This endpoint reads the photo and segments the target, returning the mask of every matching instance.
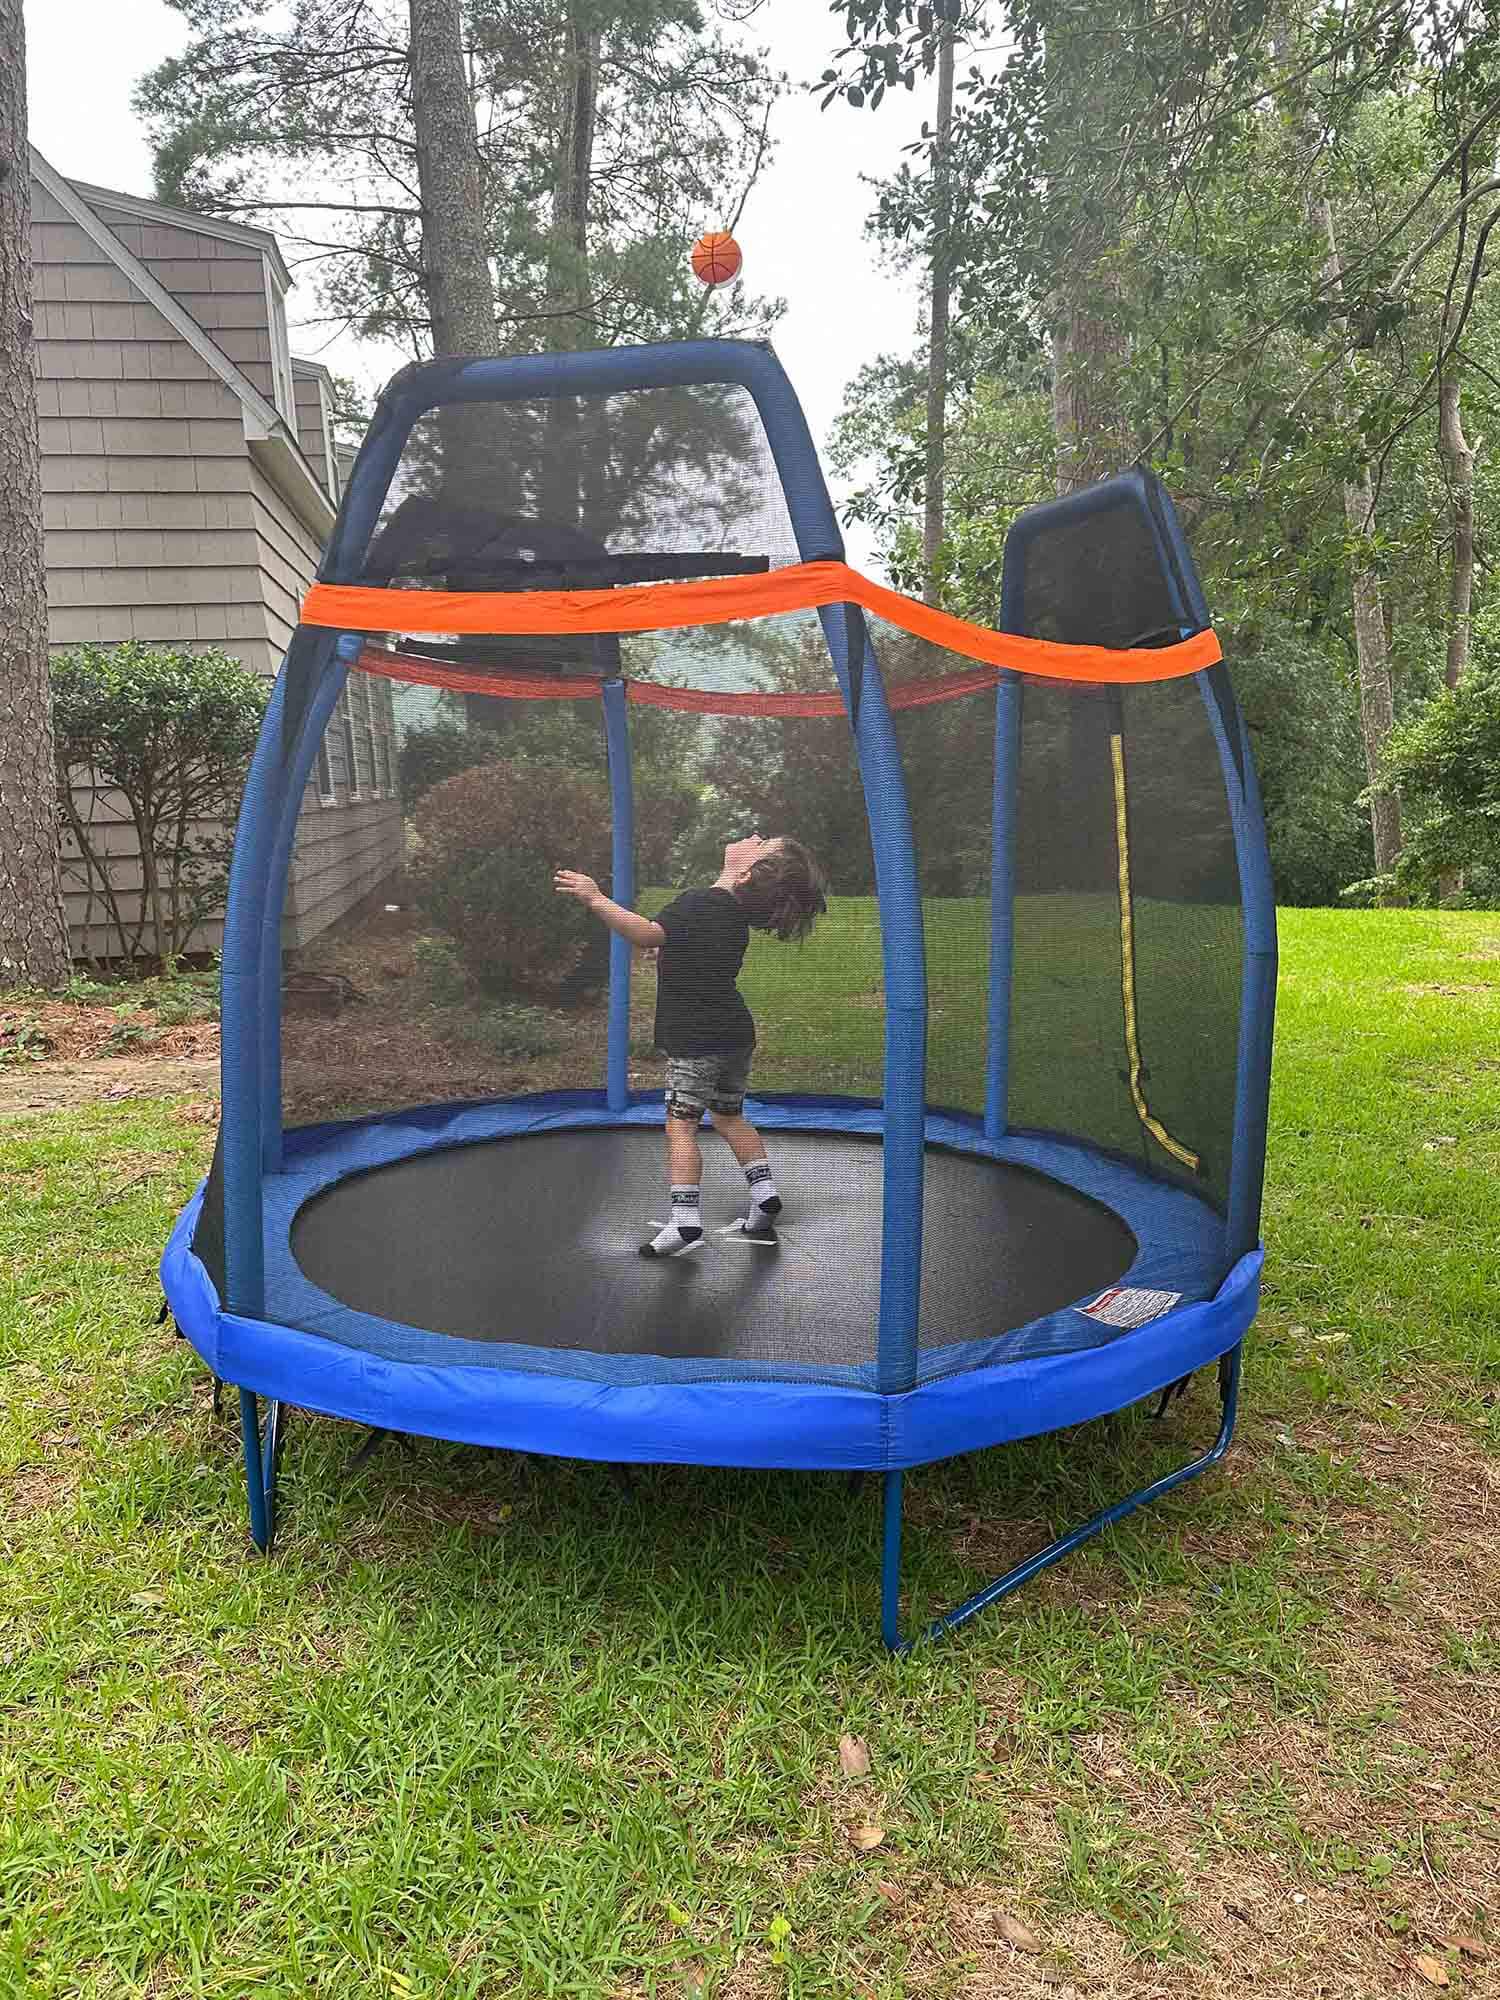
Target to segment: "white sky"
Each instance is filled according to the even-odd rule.
[[[774,341],[821,445],[839,408],[845,386],[860,366],[882,352],[907,349],[914,335],[919,301],[910,283],[876,267],[874,250],[862,232],[873,198],[860,176],[885,176],[899,164],[902,146],[917,135],[928,94],[920,90],[888,102],[878,113],[854,113],[840,103],[821,113],[816,98],[793,91],[774,112],[775,155],[751,198],[739,229],[747,284],[788,302]],[[72,178],[149,197],[153,190],[148,148],[129,106],[133,86],[143,73],[186,43],[186,23],[160,0],[25,0],[30,136],[58,171]],[[819,75],[841,38],[841,21],[819,0],[770,0],[747,30],[795,83]],[[401,362],[351,340],[324,347],[322,335],[304,338],[300,352],[314,349],[331,366],[374,387]],[[294,351],[298,351],[298,294],[288,299]],[[301,307],[310,319],[315,309],[309,295]]]

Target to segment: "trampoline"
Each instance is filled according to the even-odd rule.
[[[868,1471],[883,1475],[882,1631],[899,1649],[903,1477],[925,1463],[1083,1423],[1216,1370],[1222,1421],[1208,1450],[1059,1539],[931,1624],[948,1631],[1101,1529],[1216,1462],[1233,1434],[1242,1342],[1255,1313],[1275,945],[1264,836],[1247,738],[1171,501],[1140,469],[1018,517],[1008,534],[998,627],[978,627],[902,598],[849,569],[801,411],[770,349],[741,342],[695,343],[516,360],[437,362],[405,371],[384,394],[273,695],[238,828],[224,948],[224,1116],[212,1170],[173,1230],[161,1274],[174,1319],[218,1379],[239,1387],[253,1541],[270,1549],[286,1408],[490,1447],[601,1460]],[[746,972],[765,1042],[747,1110],[767,1138],[788,1208],[774,1246],[735,1241],[736,1179],[707,1163],[703,1254],[652,1264],[635,1254],[642,1224],[661,1211],[663,1106],[635,1020],[650,980],[617,937],[576,1087],[393,1106],[367,1075],[378,1109],[329,1122],[289,1123],[282,1100],[299,1030],[280,1010],[282,918],[340,759],[352,792],[379,773],[376,715],[398,730],[445,713],[496,726],[549,705],[599,767],[612,895],[633,904],[651,798],[643,750],[743,815],[774,775],[837,852],[832,913],[786,983],[755,945]],[[674,849],[661,836],[640,895],[661,894]]]

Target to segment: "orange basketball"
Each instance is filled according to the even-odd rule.
[[[727,232],[708,232],[693,245],[691,260],[694,273],[705,285],[713,286],[725,283],[733,279],[741,269],[742,253],[734,237]]]

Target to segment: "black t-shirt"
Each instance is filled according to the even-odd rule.
[[[735,896],[727,890],[712,888],[686,891],[660,912],[655,920],[667,934],[659,953],[655,1044],[667,1055],[703,1055],[755,1045],[754,1021],[735,984],[749,941],[749,925]]]

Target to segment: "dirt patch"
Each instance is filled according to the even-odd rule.
[[[31,1063],[23,1069],[0,1069],[0,1120],[94,1103],[137,1097],[194,1097],[200,1100],[189,1113],[196,1122],[216,1123],[219,1064],[217,1056],[190,1058],[153,1057],[121,1058],[79,1063],[55,1062]]]
[[[510,1008],[476,995],[439,999],[421,961],[422,936],[378,911],[348,929],[326,935],[301,954],[284,1001],[283,1063],[287,1113],[296,1123],[437,1102],[601,1085],[606,1037],[604,998],[592,992],[552,1005]],[[132,989],[125,987],[79,1002],[22,996],[0,1001],[0,1119],[134,1096],[218,1095],[219,1027],[214,1020],[162,1026],[153,1007],[132,1005]],[[660,1083],[658,1071],[643,1054],[630,1080],[640,1088]],[[647,1017],[654,998],[654,973],[641,965],[639,1005]]]

